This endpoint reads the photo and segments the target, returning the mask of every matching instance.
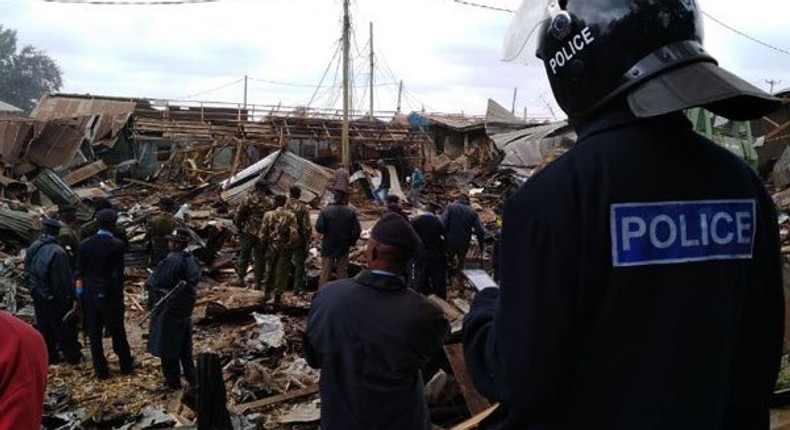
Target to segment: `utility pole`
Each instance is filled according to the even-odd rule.
[[[770,87],[770,94],[773,95],[774,93],[774,86],[781,83],[782,82],[781,80],[767,79],[765,81]]]
[[[245,73],[244,80],[244,99],[243,97],[244,103],[244,108],[246,111],[247,106],[248,96],[248,77]]]
[[[401,109],[402,103],[401,105],[402,100],[403,86],[403,80],[400,80],[399,85],[398,97],[397,102],[397,113],[401,113]]]
[[[514,88],[513,100],[512,103],[511,114],[515,115],[515,108],[518,92],[518,87]]]
[[[343,111],[342,134],[342,164],[346,169],[350,169],[350,154],[349,131],[349,89],[350,49],[350,30],[351,26],[349,12],[349,0],[344,0],[343,38]]]
[[[373,123],[374,121],[374,84],[375,68],[374,47],[373,24],[374,23],[370,22],[370,122]]]

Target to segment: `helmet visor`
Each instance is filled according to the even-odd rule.
[[[511,22],[505,37],[503,49],[503,61],[518,62],[530,65],[543,65],[536,55],[538,45],[539,33],[545,21],[550,18],[550,8],[552,4],[556,4],[556,0],[524,0]]]

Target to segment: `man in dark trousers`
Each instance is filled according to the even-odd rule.
[[[447,265],[445,233],[443,224],[435,213],[437,208],[433,203],[425,203],[423,213],[411,220],[411,224],[421,239],[423,245],[414,261],[413,285],[415,290],[427,296],[434,294],[441,298],[446,300],[447,282]]]
[[[769,405],[781,359],[784,306],[778,226],[774,206],[756,173],[734,154],[696,133],[682,110],[700,105],[723,117],[743,120],[762,117],[778,106],[780,101],[718,67],[702,46],[702,13],[695,1],[673,0],[636,2],[569,0],[535,10],[537,2],[526,2],[515,19],[514,34],[537,34],[537,56],[543,59],[555,97],[576,128],[579,140],[570,151],[526,182],[505,204],[501,248],[501,289],[487,288],[478,294],[465,321],[464,344],[467,367],[480,393],[503,405],[484,429],[605,429],[609,430],[730,429],[769,429]],[[523,49],[525,41],[515,41],[514,53]],[[524,18],[544,15],[537,23]]]
[[[115,237],[112,232],[116,227],[117,213],[111,209],[104,209],[95,214],[98,230],[96,234],[84,240],[80,245],[77,278],[82,280],[84,291],[83,301],[85,320],[90,343],[95,376],[101,380],[110,377],[107,361],[104,355],[102,340],[102,332],[104,327],[108,328],[112,338],[113,349],[119,360],[121,373],[130,375],[135,365],[130,351],[124,324],[124,243]]]
[[[254,185],[254,191],[246,197],[234,215],[234,223],[239,230],[239,254],[236,269],[240,283],[244,284],[250,261],[252,260],[256,287],[261,290],[264,285],[266,270],[266,255],[267,245],[260,240],[260,231],[265,214],[274,208],[274,202],[270,197],[272,193],[269,183],[259,179]]]
[[[479,215],[470,205],[469,197],[465,194],[461,194],[454,202],[448,205],[442,215],[441,219],[445,228],[447,244],[447,251],[449,262],[450,274],[454,282],[459,282],[461,275],[471,243],[471,237],[474,232],[481,254],[483,249],[486,232],[481,223]]]
[[[420,239],[406,220],[396,214],[385,214],[374,227],[366,251],[366,258],[369,269],[351,279],[334,282],[321,289],[313,299],[304,339],[306,359],[312,367],[321,369],[321,428],[325,430],[404,430],[428,430],[432,428],[425,397],[422,371],[432,355],[440,350],[449,331],[449,325],[441,309],[428,300],[406,286],[404,276],[407,265],[420,245]]]
[[[361,233],[361,227],[356,213],[346,204],[346,194],[341,191],[335,191],[334,203],[323,209],[320,213],[316,222],[316,231],[323,235],[321,248],[322,264],[319,281],[319,287],[326,284],[334,271],[337,270],[337,279],[344,279],[348,277],[347,271],[350,248],[355,245]]]
[[[82,359],[81,346],[78,340],[78,331],[75,318],[64,319],[69,312],[77,313],[77,299],[73,287],[74,279],[70,257],[56,239],[61,223],[56,220],[47,218],[42,222],[43,231],[37,240],[26,250],[25,265],[25,275],[28,288],[33,299],[36,317],[36,326],[46,341],[50,364],[57,364],[64,358],[69,364],[79,364]]]
[[[166,385],[161,390],[167,391],[181,388],[181,373],[191,386],[196,385],[196,374],[192,352],[192,327],[191,318],[196,299],[197,286],[201,278],[201,271],[197,259],[186,250],[191,238],[189,230],[179,227],[168,236],[171,252],[157,267],[145,284],[149,294],[149,309],[155,305],[183,280],[187,284],[162,308],[152,315],[147,346],[148,352],[160,358]]]

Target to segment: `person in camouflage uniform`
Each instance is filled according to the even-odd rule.
[[[259,180],[255,185],[255,191],[245,199],[236,212],[234,219],[234,223],[239,230],[239,237],[240,253],[236,268],[237,274],[242,285],[252,256],[256,286],[260,289],[263,285],[266,269],[266,242],[260,240],[259,235],[265,214],[273,209],[274,204],[270,197],[271,193],[270,186],[267,182]]]
[[[290,198],[286,206],[287,210],[295,215],[297,222],[298,241],[292,255],[293,281],[293,289],[295,293],[300,293],[306,291],[305,280],[305,264],[308,254],[312,231],[308,207],[304,202],[300,201],[301,191],[299,187],[295,186],[290,188]]]
[[[95,217],[98,212],[105,209],[115,209],[111,201],[105,198],[100,198],[93,201],[92,204],[94,210],[93,219],[81,226],[81,238],[87,238],[93,236],[98,230],[98,226]],[[129,240],[125,229],[117,224],[115,228],[112,232],[115,237],[120,240],[128,247]]]
[[[160,200],[158,205],[161,213],[150,216],[147,222],[146,233],[146,237],[151,254],[150,255],[149,266],[154,267],[168,255],[169,251],[169,241],[167,236],[179,225],[174,215],[177,204],[172,198],[165,197]]]
[[[76,216],[76,207],[68,206],[61,206],[58,211],[61,226],[58,233],[57,240],[68,254],[72,269],[76,268],[76,257],[81,239],[81,229]]]
[[[299,236],[296,216],[284,207],[287,200],[284,195],[277,195],[274,199],[276,209],[267,213],[264,217],[260,235],[263,242],[268,244],[267,259],[271,265],[266,275],[265,290],[265,296],[267,300],[273,294],[275,303],[279,303],[281,295],[286,287],[289,279],[289,268],[292,257],[299,240]]]

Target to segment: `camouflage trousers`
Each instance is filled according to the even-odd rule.
[[[308,254],[308,252],[305,246],[299,246],[293,251],[292,256],[293,280],[293,289],[295,293],[303,292],[306,290],[305,279],[305,265]]]
[[[269,266],[266,273],[265,290],[267,296],[272,293],[277,301],[287,287],[290,275],[290,268],[293,250],[289,249],[279,250],[270,250],[267,253],[267,259]]]
[[[253,270],[257,288],[261,288],[265,279],[266,267],[266,263],[265,246],[258,237],[245,233],[241,233],[239,238],[240,252],[236,268],[239,279],[243,282],[246,276],[247,270],[251,261],[253,264]]]

